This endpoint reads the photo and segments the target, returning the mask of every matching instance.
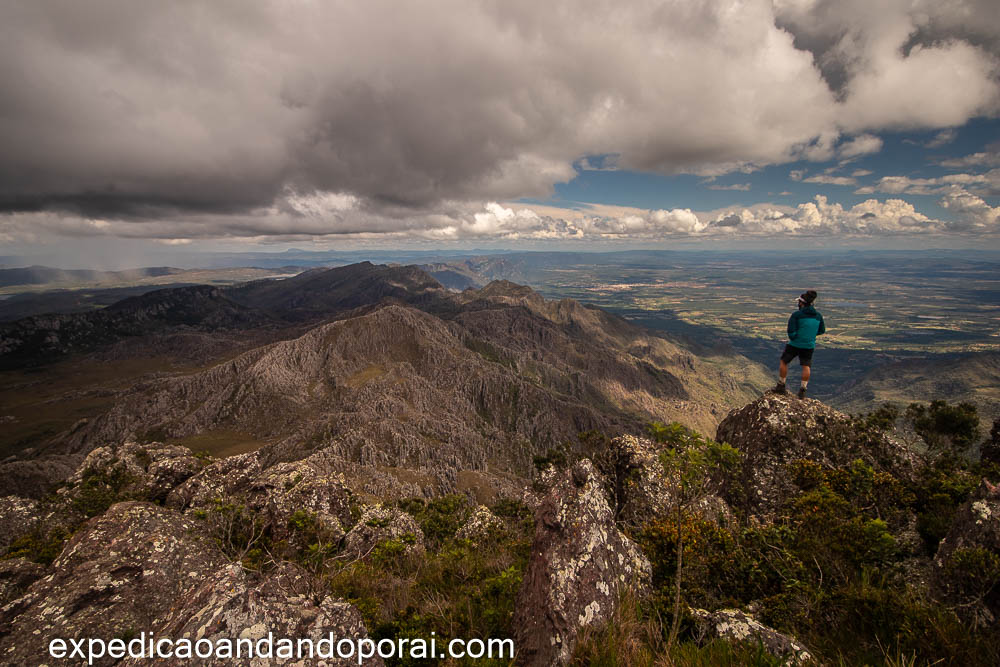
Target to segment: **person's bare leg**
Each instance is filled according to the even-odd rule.
[[[810,377],[811,371],[810,366],[802,366],[802,376],[800,388],[798,394],[798,398],[804,398],[806,395],[808,382]]]
[[[779,365],[779,376],[782,383],[786,381],[788,370],[788,365],[784,360],[780,360]]]

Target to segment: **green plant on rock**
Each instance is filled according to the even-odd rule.
[[[929,455],[933,457],[943,454],[960,457],[967,454],[972,446],[980,437],[979,419],[976,406],[967,402],[951,405],[942,400],[936,400],[927,405],[912,403],[907,407],[904,415],[905,419],[926,444]]]
[[[129,487],[136,481],[124,466],[115,461],[103,468],[90,468],[84,471],[80,481],[73,491],[72,508],[88,518],[101,514],[114,504],[126,500],[140,499],[135,495],[129,492]]]
[[[674,585],[673,618],[667,641],[668,650],[674,645],[680,625],[685,539],[684,521],[696,504],[719,490],[722,479],[739,467],[740,453],[729,445],[706,438],[676,422],[667,425],[654,421],[649,427],[649,434],[654,440],[669,446],[660,456],[672,500],[671,513],[677,537]]]

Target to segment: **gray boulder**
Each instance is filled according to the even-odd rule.
[[[787,499],[797,493],[792,476],[788,474],[787,465],[797,460],[807,460],[826,468],[845,466],[858,459],[868,462],[874,469],[905,477],[911,473],[916,463],[916,456],[902,443],[879,431],[857,427],[849,416],[814,400],[796,398],[790,395],[767,394],[757,400],[729,414],[718,426],[716,440],[730,444],[742,453],[742,473],[735,484],[723,489],[723,495],[732,502],[738,499],[753,515],[766,520],[772,519]]]
[[[621,591],[627,587],[646,588],[651,580],[651,565],[632,542],[616,528],[614,516],[604,491],[604,480],[589,460],[584,459],[558,475],[536,512],[536,527],[529,564],[517,600],[514,622],[519,661],[527,665],[563,665],[568,664],[581,629],[607,622],[615,611]]]
[[[700,609],[690,609],[696,621],[696,632],[704,639],[722,639],[735,642],[749,641],[755,646],[759,644],[768,653],[776,657],[785,659],[785,665],[794,665],[814,660],[812,654],[794,638],[767,627],[746,613],[735,609],[723,609],[712,612]]]

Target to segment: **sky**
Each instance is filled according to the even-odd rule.
[[[130,253],[159,249],[559,247],[604,250],[620,247],[848,246],[1000,248],[1000,16],[994,0],[746,0],[737,2],[557,0],[312,1],[220,0],[137,3],[131,0],[0,1],[0,255]]]

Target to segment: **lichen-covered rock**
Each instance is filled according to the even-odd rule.
[[[456,538],[467,540],[476,543],[485,541],[495,536],[504,529],[505,525],[503,521],[489,510],[486,506],[479,505],[472,513],[466,522],[456,531]]]
[[[640,526],[670,511],[674,501],[673,485],[667,475],[660,457],[662,448],[650,440],[629,435],[623,435],[611,441],[608,459],[610,481],[609,490],[618,507],[618,519],[628,525]],[[731,512],[727,504],[722,498],[713,495],[701,499],[691,510],[712,521],[727,520],[731,518]]]
[[[114,479],[120,494],[126,498],[156,501],[164,501],[170,492],[201,469],[201,463],[187,447],[157,443],[141,445],[133,442],[97,447],[89,453],[73,475],[68,478],[66,487],[59,490],[60,494],[72,500],[79,497],[81,486],[96,475],[104,479]]]
[[[17,496],[5,496],[0,499],[0,551],[5,551],[13,540],[31,531],[40,522],[42,510],[40,502],[36,500]]]
[[[259,450],[229,457],[212,463],[171,491],[166,500],[166,506],[180,510],[210,506],[216,499],[231,498],[247,488],[262,472],[264,468]]]
[[[700,609],[691,609],[690,612],[696,621],[698,633],[705,639],[719,638],[736,642],[749,641],[756,645],[761,645],[765,651],[774,656],[785,660],[785,664],[792,665],[813,660],[812,654],[794,638],[776,631],[762,624],[747,613],[734,609],[723,609],[712,612]]]
[[[343,524],[349,523],[352,494],[345,485],[343,475],[320,472],[310,465],[309,460],[278,464],[268,469],[259,477],[252,482],[248,491],[249,507],[260,510],[270,524],[273,536],[280,539],[287,536],[289,519],[298,511],[308,512],[328,534],[338,541],[344,536]]]
[[[320,658],[331,653],[333,645],[326,647],[318,643],[333,637],[334,644],[341,639],[367,637],[367,632],[359,612],[351,605],[328,596],[316,603],[310,593],[311,575],[289,564],[257,581],[253,581],[240,565],[229,565],[215,572],[205,581],[176,600],[166,620],[155,629],[156,636],[211,641],[249,639],[255,643],[271,634],[273,641],[274,658],[256,658],[251,664],[260,667],[272,665],[291,664],[301,667],[357,664],[356,660]],[[293,640],[312,639],[315,657],[291,660],[278,644],[284,638]],[[199,665],[218,666],[235,664],[232,659],[214,658],[198,661]],[[189,659],[162,660],[156,664],[171,665],[191,664]],[[124,665],[145,665],[144,660],[125,660]],[[376,656],[364,664],[381,665],[381,660]]]
[[[947,535],[940,541],[934,561],[935,569],[935,584],[944,595],[959,603],[964,615],[978,623],[984,621],[992,623],[1000,614],[1000,589],[996,558],[1000,553],[1000,488],[983,481],[970,499],[957,510]]]
[[[213,463],[173,491],[167,499],[168,506],[183,510],[211,508],[219,500],[240,504],[262,521],[274,539],[284,539],[289,536],[289,520],[298,512],[307,512],[330,540],[339,541],[344,535],[343,525],[350,523],[351,492],[347,487],[342,473],[334,471],[324,454],[320,453],[298,461],[278,463],[267,468],[259,451],[228,458]]]
[[[344,539],[343,548],[344,554],[351,558],[360,558],[369,554],[380,544],[388,540],[397,540],[404,545],[404,554],[420,554],[425,550],[423,533],[416,521],[408,514],[396,508],[379,505],[366,507],[356,525],[349,531]]]
[[[586,627],[606,622],[615,610],[623,587],[632,586],[644,588],[651,579],[651,565],[632,542],[616,528],[614,517],[604,490],[604,481],[589,460],[583,459],[558,477],[536,512],[536,528],[530,560],[517,601],[514,624],[520,662],[527,665],[563,665],[568,663],[580,631]]]
[[[856,425],[849,416],[812,399],[798,399],[788,395],[768,394],[742,408],[732,411],[718,427],[716,440],[730,444],[742,453],[742,471],[737,484],[728,484],[722,494],[732,503],[738,503],[752,514],[765,519],[772,518],[787,498],[795,494],[797,490],[786,466],[795,460],[807,460],[828,468],[845,466],[858,459],[865,461],[877,470],[890,472],[897,476],[908,476],[914,467],[917,458],[905,445],[877,430]]]
[[[22,558],[11,558],[0,561],[0,606],[5,605],[19,597],[35,581],[44,575],[44,570],[42,566]]]
[[[92,520],[73,536],[51,567],[48,575],[34,582],[23,596],[0,609],[0,662],[7,664],[37,664],[47,653],[48,640],[55,637],[97,637],[109,639],[143,629],[153,628],[163,622],[174,601],[195,587],[225,564],[222,554],[211,540],[200,534],[198,522],[169,509],[143,502],[124,502],[113,506],[104,514]]]

